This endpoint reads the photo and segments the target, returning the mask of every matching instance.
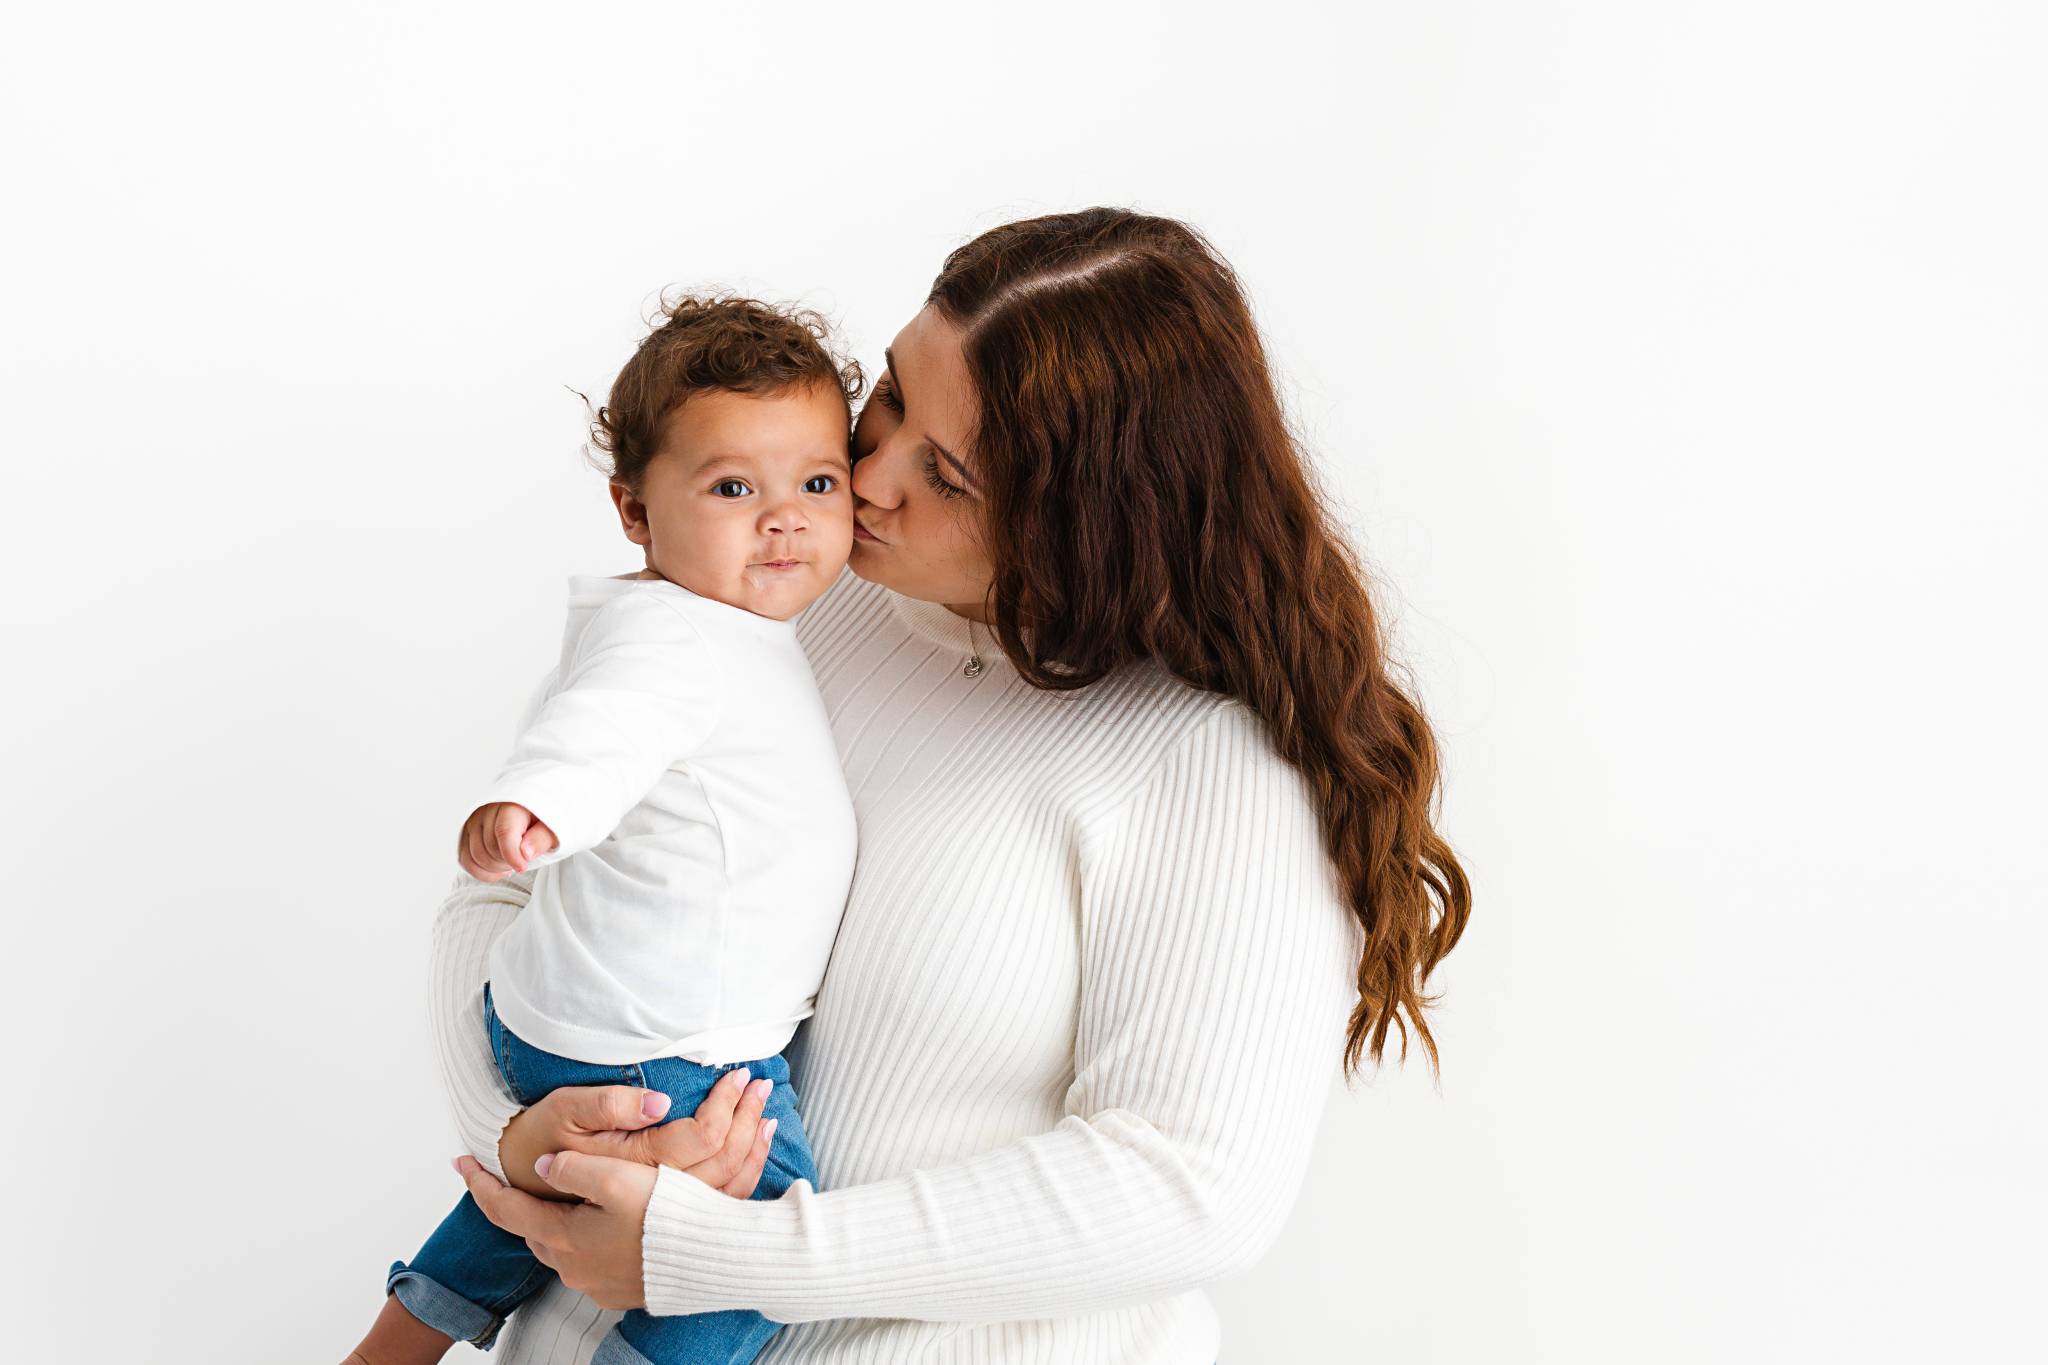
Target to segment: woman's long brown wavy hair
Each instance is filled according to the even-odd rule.
[[[1021,220],[990,230],[950,254],[926,301],[959,329],[982,415],[971,445],[987,497],[993,623],[1003,648],[1026,681],[1049,690],[1085,687],[1125,663],[1148,656],[1194,686],[1239,698],[1258,714],[1276,750],[1306,775],[1349,906],[1366,931],[1343,1063],[1348,1078],[1366,1050],[1379,1064],[1390,1027],[1400,1026],[1403,1061],[1411,1022],[1439,1075],[1422,986],[1465,929],[1471,901],[1467,875],[1431,821],[1439,775],[1437,744],[1422,711],[1389,676],[1383,636],[1359,563],[1325,511],[1276,395],[1263,346],[1235,273],[1199,233],[1175,220],[1109,207]]]

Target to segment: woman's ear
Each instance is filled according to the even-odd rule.
[[[619,514],[625,535],[633,543],[645,546],[651,544],[651,534],[647,519],[645,507],[626,484],[615,480],[608,487]]]

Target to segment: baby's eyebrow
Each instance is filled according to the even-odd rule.
[[[752,473],[759,468],[761,462],[758,457],[734,452],[720,452],[703,458],[692,468],[694,477],[702,477],[723,469],[732,469]],[[845,452],[835,449],[827,449],[817,453],[810,462],[815,466],[828,467],[836,471],[850,471],[851,463]]]
[[[693,475],[700,477],[724,469],[742,470],[750,472],[755,468],[755,462],[745,457],[734,454],[722,453],[703,458],[693,466]]]

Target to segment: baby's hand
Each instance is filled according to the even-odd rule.
[[[485,882],[495,882],[514,872],[525,872],[533,859],[554,850],[559,844],[553,832],[526,808],[513,802],[500,802],[483,805],[469,815],[459,838],[458,859],[465,873]]]

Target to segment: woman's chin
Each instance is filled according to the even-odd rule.
[[[885,565],[886,560],[875,552],[881,548],[881,543],[854,539],[848,557],[848,565],[857,576],[885,587],[892,587]]]

